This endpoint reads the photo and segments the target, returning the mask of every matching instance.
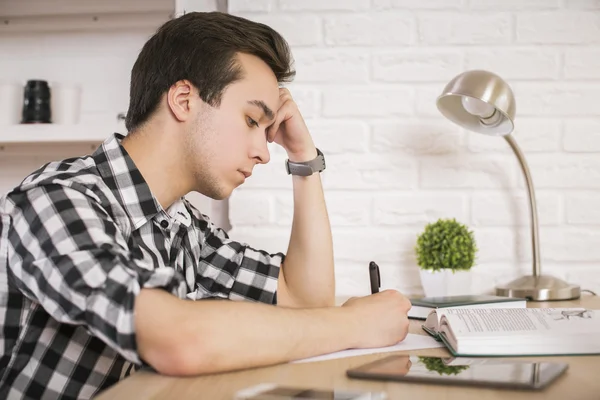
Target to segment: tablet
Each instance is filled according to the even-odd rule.
[[[450,385],[489,387],[504,389],[535,390],[541,390],[553,382],[567,370],[568,364],[563,363],[522,361],[514,359],[484,358],[446,358],[400,355],[394,355],[351,369],[347,370],[347,376],[351,378]]]

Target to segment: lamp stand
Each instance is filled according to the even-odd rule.
[[[504,285],[500,285],[496,287],[496,294],[501,296],[527,298],[534,301],[565,300],[580,298],[580,287],[566,282],[558,278],[541,274],[541,267],[538,224],[537,213],[537,207],[531,175],[523,154],[511,134],[509,134],[504,137],[516,155],[524,175],[528,191],[531,229],[533,261],[533,274],[516,279]]]

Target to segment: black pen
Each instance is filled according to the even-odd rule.
[[[371,293],[374,294],[379,292],[380,285],[381,283],[379,267],[378,266],[375,262],[371,261],[369,265],[369,275],[370,279]]]

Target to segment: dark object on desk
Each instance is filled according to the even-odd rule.
[[[408,318],[425,320],[431,311],[435,309],[446,308],[526,308],[526,299],[487,295],[463,295],[461,296],[429,297],[410,299],[412,306],[408,313]]]
[[[51,97],[50,89],[47,82],[43,80],[29,80],[26,84],[24,90],[22,117],[22,123],[50,123],[51,121],[50,97]]]
[[[280,385],[272,383],[265,383],[238,391],[235,395],[235,400],[384,400],[389,397],[383,392],[347,391],[348,390],[325,389],[319,389],[304,387],[295,387]]]
[[[537,363],[514,360],[422,357],[402,355],[394,355],[351,369],[347,370],[347,376],[351,378],[377,380],[424,383],[465,386],[491,387],[500,389],[541,390],[553,382],[568,369],[568,364],[547,362]],[[446,365],[447,369],[431,369],[431,364],[438,365]],[[425,359],[435,359],[436,363],[430,363]],[[453,371],[450,373],[442,373],[447,371]]]
[[[378,293],[381,283],[380,273],[378,265],[375,262],[371,261],[369,265],[369,272],[371,291],[372,294]]]

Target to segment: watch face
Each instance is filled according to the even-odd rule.
[[[285,163],[285,168],[288,175],[292,173],[291,172],[289,166],[289,160],[286,160]]]

